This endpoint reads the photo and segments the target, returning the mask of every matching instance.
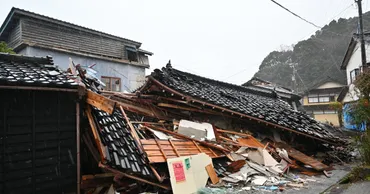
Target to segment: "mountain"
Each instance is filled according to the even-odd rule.
[[[301,41],[294,45],[292,50],[274,51],[268,54],[262,62],[257,73],[254,76],[264,80],[270,81],[279,85],[291,88],[293,88],[292,80],[293,66],[294,65],[297,73],[296,76],[297,88],[298,92],[302,92],[306,91],[319,82],[329,77],[341,83],[346,84],[346,78],[345,71],[340,70],[340,66],[352,35],[357,31],[358,18],[354,16],[354,18],[334,20],[332,21],[306,40]],[[370,30],[370,12],[368,12],[363,15],[364,30]]]

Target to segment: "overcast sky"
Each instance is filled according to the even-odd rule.
[[[181,1],[167,0],[133,0],[129,1],[123,0],[52,0],[18,0],[8,1],[2,0],[0,8],[0,20],[3,21],[13,6],[83,26],[137,41],[142,42],[142,48],[155,53],[150,59],[151,68],[146,71],[148,75],[153,69],[163,67],[170,58],[174,68],[203,76],[236,84],[240,84],[249,80],[258,69],[259,65],[269,52],[280,49],[280,45],[290,45],[307,38],[317,29],[292,15],[268,0],[230,0],[226,1],[208,0],[186,0]],[[347,18],[357,15],[357,10],[354,5],[354,0],[275,0],[310,21],[320,26],[324,26],[332,20],[340,17]],[[367,0],[363,0],[363,8],[366,12],[370,6]]]

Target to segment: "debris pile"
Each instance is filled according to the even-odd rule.
[[[267,190],[272,191],[307,187],[307,181],[297,177],[293,173],[301,173],[307,175],[316,175],[321,174],[329,176],[332,167],[302,152],[310,154],[319,151],[325,153],[335,148],[346,147],[348,141],[333,134],[319,123],[300,112],[293,110],[285,101],[269,96],[260,96],[244,88],[192,75],[167,67],[162,71],[156,70],[146,83],[133,94],[99,91],[99,93],[87,91],[87,112],[91,111],[90,126],[96,136],[98,148],[103,156],[100,164],[105,170],[122,175],[115,182],[115,188],[129,189],[122,179],[130,178],[141,184],[151,185],[151,191],[183,193],[209,192],[213,190],[228,188]],[[137,184],[135,192],[142,192]]]
[[[97,73],[89,67],[85,68],[71,61],[69,74],[49,75],[50,81],[56,84],[84,85],[79,93],[80,97],[81,127],[81,164],[82,172],[80,185],[85,193],[109,191],[115,191],[123,193],[157,192],[164,193],[194,193],[198,192],[209,193],[234,188],[241,190],[264,190],[273,191],[307,187],[308,179],[300,179],[296,174],[314,175],[323,174],[329,177],[333,162],[348,162],[343,159],[352,154],[346,139],[333,133],[324,126],[303,113],[295,110],[286,102],[280,99],[277,94],[260,93],[252,89],[208,79],[174,69],[169,65],[161,70],[155,70],[144,85],[133,93],[108,92],[102,90],[103,83],[93,74]],[[59,82],[60,76],[67,77],[73,81]],[[17,77],[14,73],[6,78],[11,81]],[[58,80],[50,80],[54,76],[59,76]],[[44,75],[56,73],[50,70]],[[324,159],[320,161],[319,152]]]

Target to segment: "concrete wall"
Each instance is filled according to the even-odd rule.
[[[335,126],[340,126],[338,114],[317,114],[315,115],[314,116],[315,120],[325,123],[326,122],[330,122]]]
[[[121,78],[121,91],[131,91],[137,88],[143,84],[145,80],[145,68],[136,66],[109,61],[75,54],[71,54],[63,52],[51,50],[32,47],[29,46],[18,52],[20,54],[34,56],[45,56],[49,55],[53,57],[54,63],[56,65],[60,68],[64,70],[68,69],[69,61],[70,56],[75,64],[80,64],[83,66],[88,66],[94,64],[96,64],[93,69],[95,69],[98,73],[98,77],[104,76],[115,77]]]

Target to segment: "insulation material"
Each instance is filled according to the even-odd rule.
[[[211,124],[207,123],[198,123],[186,120],[180,120],[178,129],[178,133],[200,140],[202,140],[206,139],[211,141],[215,140],[215,136],[214,132],[213,127]]]

